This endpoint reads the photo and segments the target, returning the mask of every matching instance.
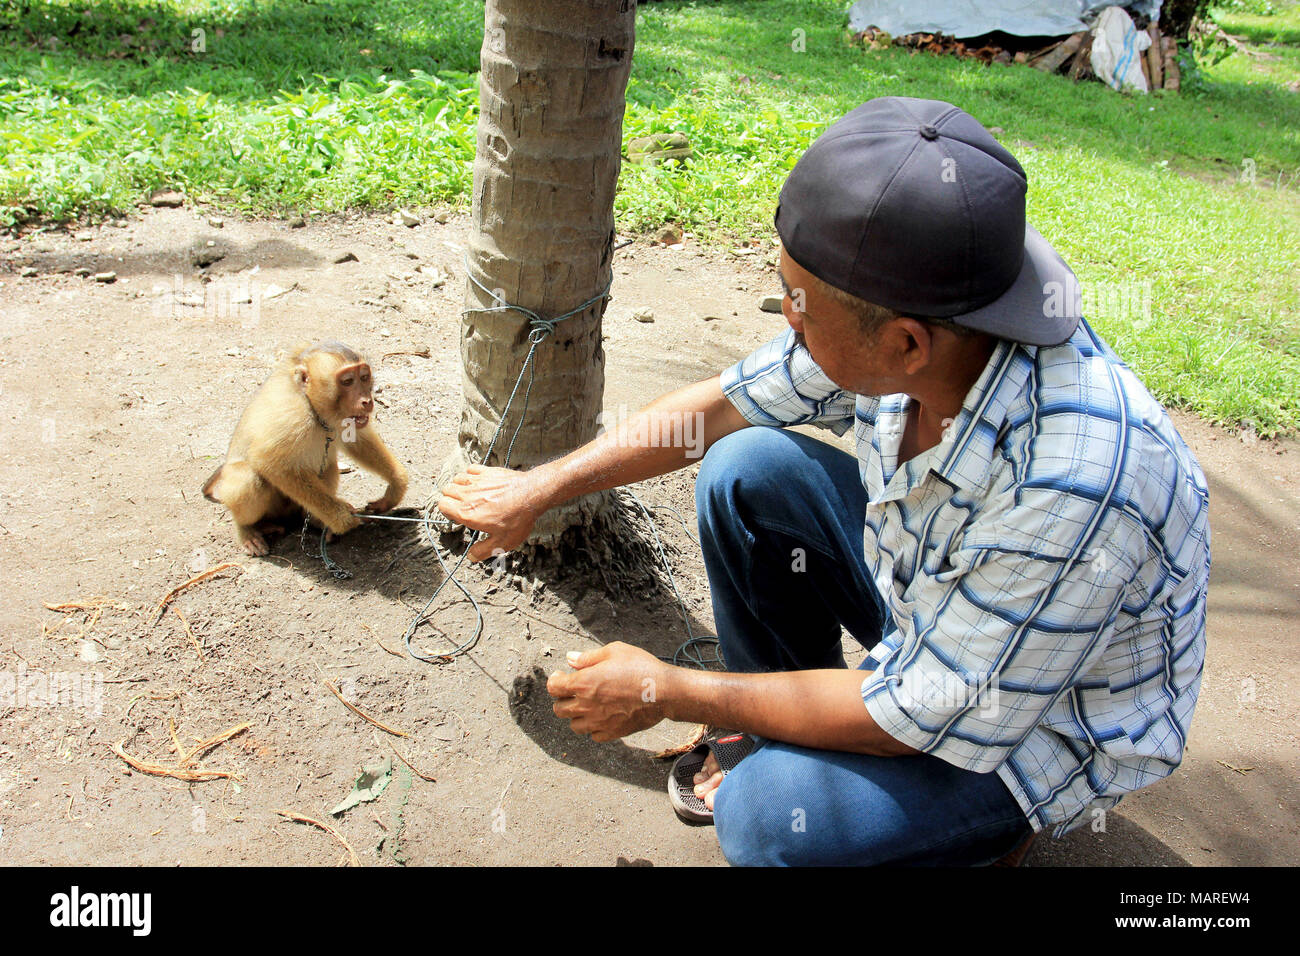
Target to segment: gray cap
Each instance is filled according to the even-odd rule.
[[[972,117],[947,102],[884,96],[861,105],[828,128],[801,157],[782,188],[774,222],[786,250],[799,265],[836,288],[907,315],[941,318],[1000,337],[1035,345],[1057,345],[1072,336],[1081,315],[1079,288],[1073,273],[1047,241],[1025,221],[1026,174],[1015,158]]]

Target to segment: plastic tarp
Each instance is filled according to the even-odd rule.
[[[1063,36],[1087,29],[1100,10],[1114,4],[1114,0],[963,0],[860,0],[850,7],[849,20],[851,30],[861,31],[872,25],[896,37],[919,32],[945,34],[961,38],[972,37],[995,31],[1022,36]],[[1134,13],[1150,17],[1157,17],[1162,0],[1136,0],[1120,4]]]

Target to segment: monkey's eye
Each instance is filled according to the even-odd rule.
[[[353,380],[350,376],[341,380],[340,384],[344,387],[351,387],[353,384]]]

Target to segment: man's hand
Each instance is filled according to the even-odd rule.
[[[548,507],[532,473],[473,464],[444,487],[437,507],[445,516],[471,529],[483,532],[490,536],[470,548],[468,556],[471,562],[476,562],[500,553],[511,551],[526,540],[538,518]]]
[[[553,709],[556,715],[570,720],[572,731],[581,734],[590,734],[593,741],[606,742],[649,728],[665,717],[660,698],[670,667],[648,652],[621,642],[614,642],[586,653],[569,652],[567,659],[574,671],[569,673],[556,672],[548,679],[547,690],[556,700]]]

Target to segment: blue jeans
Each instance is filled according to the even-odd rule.
[[[890,622],[864,562],[862,541],[866,499],[855,458],[816,439],[777,428],[749,427],[725,437],[708,450],[697,481],[697,513],[722,654],[730,671],[750,672],[843,667],[841,625],[867,649],[877,643]],[[995,773],[972,773],[929,755],[883,757],[819,750],[763,739],[725,779],[715,797],[714,819],[723,854],[736,865],[874,865],[984,865],[1006,855],[1032,832],[1021,808]]]

